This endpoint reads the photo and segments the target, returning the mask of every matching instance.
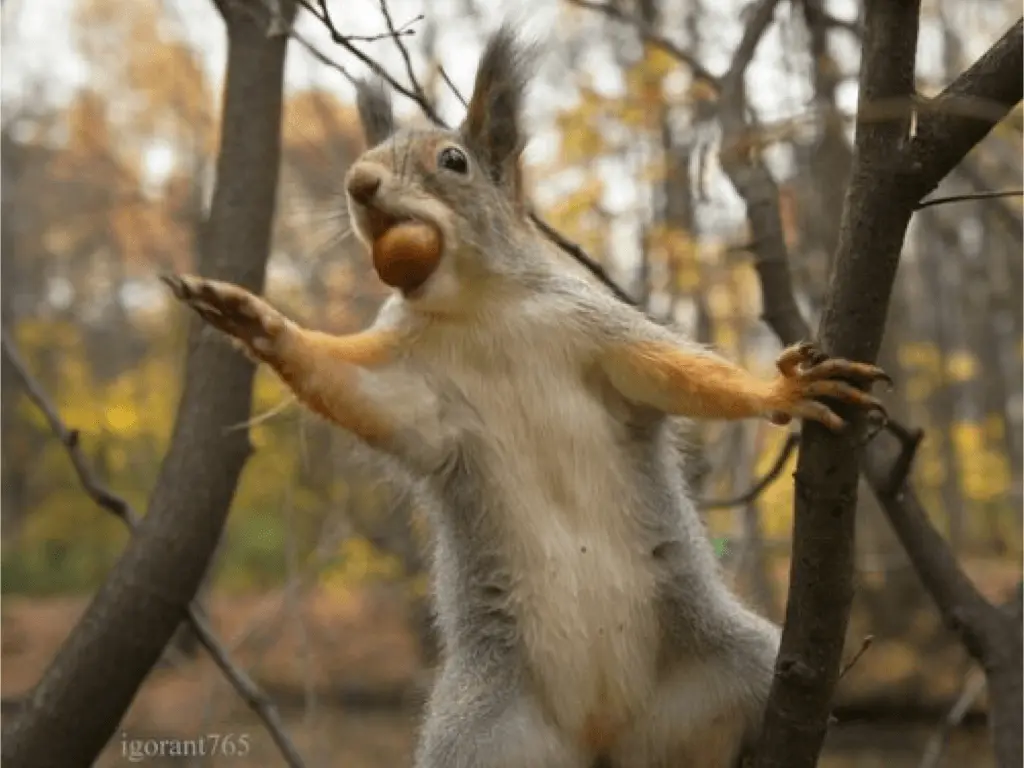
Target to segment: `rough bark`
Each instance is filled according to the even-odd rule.
[[[878,354],[889,300],[907,226],[916,205],[1021,98],[1021,59],[1019,22],[984,56],[921,112],[915,137],[909,131],[909,105],[914,92],[914,65],[920,3],[913,0],[868,0],[866,10],[854,161],[844,209],[836,258],[820,332],[821,345],[828,354],[872,362]],[[853,548],[858,465],[862,451],[861,429],[835,436],[813,423],[804,426],[796,480],[796,501],[790,594],[781,648],[756,766],[814,766],[824,738],[831,697],[837,680],[852,595]],[[887,498],[899,502],[885,508],[900,534],[895,515],[910,513],[905,496],[889,493],[889,478],[868,477],[883,504]],[[1002,656],[1011,656],[1019,641],[1007,642],[1006,632],[984,633]],[[901,538],[919,573],[927,564],[918,546]],[[950,563],[950,573],[962,575],[944,541],[935,534]],[[961,106],[985,104],[985,111],[965,114]],[[999,754],[1012,754],[1016,746],[1009,743]],[[878,459],[878,449],[873,446],[868,458]],[[1013,719],[1002,714],[996,721]]]
[[[186,367],[186,382],[172,438],[145,517],[121,558],[36,687],[22,715],[3,730],[2,756],[7,765],[29,768],[89,766],[116,729],[137,690],[185,615],[218,541],[250,446],[246,431],[226,429],[249,418],[254,366],[193,322]],[[202,274],[237,283],[256,292],[263,290],[278,172],[282,91],[286,37],[267,38],[265,21],[224,6],[229,38],[228,64],[216,187],[199,267]]]
[[[990,604],[960,569],[952,550],[932,523],[906,480],[893,485],[890,475],[893,462],[887,456],[887,449],[879,445],[865,457],[864,473],[894,528],[927,592],[931,595],[945,622],[957,633],[968,652],[983,668],[988,686],[989,700],[989,723],[998,767],[1015,768],[1024,762],[1021,724],[1024,719],[1024,704],[1022,700],[1022,680],[1024,676],[1020,593],[1013,599],[1008,609]]]

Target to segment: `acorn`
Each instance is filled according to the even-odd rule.
[[[373,242],[372,253],[374,267],[380,279],[388,286],[399,289],[404,293],[408,293],[422,286],[436,269],[440,261],[442,248],[441,232],[434,226],[423,222],[409,221],[393,225]]]

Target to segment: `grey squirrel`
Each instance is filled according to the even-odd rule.
[[[465,121],[456,131],[397,129],[383,85],[362,84],[358,109],[370,147],[349,170],[345,182],[354,230],[371,251],[380,278],[395,289],[369,330],[338,337],[302,328],[261,299],[236,286],[190,275],[166,278],[176,295],[258,361],[270,365],[303,404],[404,465],[435,495],[433,589],[444,652],[415,756],[416,768],[731,768],[758,730],[778,648],[779,628],[747,609],[727,588],[679,468],[669,419],[810,418],[840,430],[844,422],[817,397],[829,397],[861,407],[882,409],[875,397],[841,379],[870,383],[887,377],[875,366],[821,356],[807,343],[783,351],[775,378],[760,379],[620,302],[569,266],[528,219],[520,163],[525,140],[521,119],[530,60],[512,28],[502,27],[485,47]]]

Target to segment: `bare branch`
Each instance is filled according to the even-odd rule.
[[[924,101],[920,109],[916,135],[909,147],[907,168],[914,176],[920,199],[930,192],[998,122],[1018,104],[1024,95],[1024,19],[1020,19],[989,50],[934,99]],[[972,113],[963,108],[965,104],[978,106]]]
[[[67,427],[43,387],[32,375],[6,330],[0,332],[0,347],[29,398],[45,418],[51,430],[65,448],[86,494],[101,507],[121,519],[131,531],[135,530],[141,517],[126,500],[109,489],[98,477],[81,450],[78,431]],[[287,734],[274,704],[252,679],[233,662],[228,651],[218,639],[199,606],[193,602],[188,609],[187,619],[199,640],[236,691],[262,721],[290,768],[303,768],[304,763]]]
[[[663,36],[641,19],[625,12],[616,6],[608,2],[595,2],[591,0],[567,0],[573,5],[601,13],[611,18],[634,27],[643,40],[665,51],[684,64],[689,67],[694,77],[710,85],[717,91],[720,87],[720,79],[704,67],[699,60],[687,51]]]
[[[996,617],[998,610],[987,601],[961,570],[954,554],[940,532],[935,528],[904,475],[899,485],[894,485],[893,467],[908,463],[899,458],[892,460],[880,449],[867,454],[863,463],[865,477],[875,493],[907,554],[947,623],[956,629],[970,654],[981,662],[986,658],[986,629],[998,621]],[[913,443],[903,445],[901,453],[905,454]]]
[[[356,79],[343,65],[329,57],[324,53],[310,41],[293,28],[290,32],[291,37],[312,55],[315,59],[329,68],[339,72],[345,79],[351,83],[355,83]]]
[[[938,768],[942,759],[942,754],[953,730],[958,727],[973,704],[985,689],[986,685],[985,677],[976,669],[972,669],[970,675],[963,685],[960,694],[935,733],[929,740],[918,768]]]
[[[749,138],[751,132],[747,117],[744,74],[758,43],[773,15],[777,2],[773,0],[761,0],[750,19],[741,42],[742,49],[737,51],[722,84],[722,93],[719,104],[719,119],[723,134],[720,158],[723,169],[746,206],[752,237],[757,246],[757,258],[754,265],[761,285],[763,319],[786,346],[809,338],[809,330],[801,314],[793,293],[788,253],[778,201],[779,195],[777,184]]]
[[[761,478],[746,492],[736,497],[718,500],[704,500],[697,503],[698,508],[704,510],[721,509],[745,505],[754,501],[773,483],[778,479],[787,462],[799,444],[799,434],[794,432],[787,437],[779,453],[768,472]]]
[[[4,726],[0,747],[5,764],[35,766],[91,763],[110,739],[148,673],[159,660],[170,637],[193,614],[193,601],[222,533],[224,522],[251,446],[243,430],[225,434],[223,429],[246,418],[250,412],[254,365],[239,356],[231,356],[193,324],[185,367],[185,386],[178,405],[174,432],[150,497],[149,509],[105,580],[35,686],[24,713]],[[287,40],[267,34],[267,26],[232,10],[226,16],[228,47],[215,189],[199,253],[198,270],[258,292],[264,282],[279,165],[281,109]],[[281,2],[286,15],[295,7],[289,2]]]
[[[889,478],[886,490],[889,495],[895,495],[908,479],[912,465],[924,436],[924,431],[920,429],[908,429],[891,422],[888,426],[891,432],[900,440],[902,448],[898,457],[889,471]]]
[[[357,58],[375,74],[387,83],[394,91],[416,103],[431,122],[442,127],[447,127],[443,121],[426,98],[419,95],[422,89],[414,78],[414,89],[407,88],[371,57],[354,45],[351,38],[344,35],[337,29],[327,8],[326,0],[317,0],[319,8],[315,7],[309,0],[297,0],[298,3],[322,23],[327,29],[333,41]]]
[[[857,427],[840,436],[804,422],[797,471],[789,597],[781,644],[755,764],[760,768],[810,768],[817,763],[827,728],[828,710],[839,675],[853,595],[854,541],[859,461],[865,449],[860,434],[863,420],[846,410]],[[863,108],[878,99],[908,97],[913,91],[919,8],[917,0],[893,3],[888,0],[869,0],[866,6],[865,44],[859,80],[860,92],[852,182],[847,190],[834,266],[821,326],[821,346],[826,353],[867,362],[874,361],[882,335],[889,297],[909,216],[892,215],[888,200],[890,156],[907,132],[904,120],[881,123],[863,121]]]
[[[350,83],[355,83],[356,79],[343,65],[328,56],[313,43],[295,29],[294,23],[281,16],[279,8],[274,0],[263,0],[265,9],[271,14],[271,23],[283,29],[285,33],[297,42],[318,61],[329,68],[338,72]],[[254,7],[247,3],[239,3],[238,7],[256,21],[262,21],[262,16]]]
[[[410,54],[405,44],[395,29],[388,5],[386,0],[380,0],[380,9],[389,32],[393,35],[395,44],[404,62],[407,75],[418,98],[422,103],[429,104],[429,100],[413,68]],[[417,19],[423,19],[422,14]]]
[[[758,0],[752,9],[747,9],[749,14],[741,40],[734,53],[729,69],[723,78],[722,86],[724,91],[727,87],[743,89],[740,83],[748,67],[760,42],[774,17],[775,11],[781,0]]]
[[[997,198],[1016,197],[1024,196],[1024,189],[1015,189],[1013,190],[1007,190],[971,193],[934,198],[920,202],[915,206],[915,210],[920,210],[928,207],[963,201],[993,199]]]
[[[397,40],[402,37],[415,35],[415,30],[411,29],[412,25],[424,20],[424,14],[419,14],[408,21],[400,27],[396,28],[388,15],[388,32],[369,36],[349,35],[343,35],[337,30],[329,13],[325,0],[317,0],[318,7],[314,7],[310,0],[296,0],[296,2],[309,12],[328,28],[335,42],[339,42],[339,37],[349,42],[363,42],[370,43],[392,38]]]
[[[860,647],[853,655],[843,666],[840,671],[838,676],[841,681],[855,666],[860,660],[873,643],[874,639],[874,635],[868,634],[863,639]]]
[[[438,70],[443,80],[462,105],[464,107],[468,108],[468,101],[458,89],[447,73],[444,67],[439,64],[438,66]]]
[[[581,247],[564,236],[545,221],[536,212],[530,212],[530,219],[546,237],[584,266],[620,300],[632,306],[637,306],[636,301],[630,297],[628,293],[613,280],[601,264],[587,254]]]
[[[861,40],[863,30],[856,21],[848,21],[835,16],[816,3],[802,3],[808,22],[820,25],[827,29],[838,29],[846,32]]]

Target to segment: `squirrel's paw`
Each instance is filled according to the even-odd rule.
[[[876,381],[884,381],[891,385],[891,378],[880,368],[874,365],[837,358],[829,358],[812,344],[804,342],[788,348],[776,359],[780,375],[775,383],[772,401],[771,421],[782,426],[795,417],[818,421],[834,431],[842,430],[846,423],[826,405],[815,398],[829,398],[879,412],[883,419],[888,417],[884,405],[874,396],[848,382],[855,382],[869,386]]]
[[[165,275],[160,278],[169,286],[176,297],[197,312],[203,320],[239,342],[243,349],[260,359],[266,359],[272,352],[287,323],[283,315],[264,301],[241,287],[225,282],[207,279],[192,275]]]

